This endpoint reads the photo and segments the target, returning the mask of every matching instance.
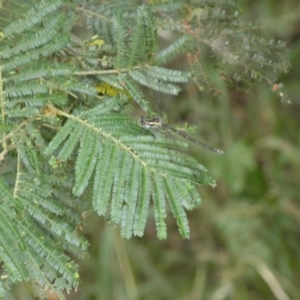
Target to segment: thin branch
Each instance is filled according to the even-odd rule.
[[[13,197],[16,198],[18,197],[18,193],[20,181],[21,169],[21,162],[20,155],[18,152],[17,157],[17,172],[15,184],[14,186]]]
[[[100,70],[84,71],[74,72],[74,75],[78,76],[93,75],[111,74],[126,73],[130,72],[129,71],[141,69],[145,66],[143,65],[144,66],[139,65],[141,66],[137,66],[130,68],[116,69],[104,70]]]

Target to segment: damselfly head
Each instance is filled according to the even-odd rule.
[[[141,116],[140,118],[139,125],[142,127],[144,127],[145,123],[145,119],[144,116]]]
[[[162,119],[159,117],[152,118],[148,119],[145,119],[144,116],[142,116],[140,117],[140,121],[139,123],[141,127],[151,130],[157,130],[161,129],[163,122],[162,124]]]

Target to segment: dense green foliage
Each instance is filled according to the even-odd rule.
[[[85,220],[93,215],[90,225],[95,225],[95,215],[103,215],[110,223],[120,225],[122,237],[142,236],[147,229],[146,222],[155,224],[156,234],[160,240],[167,238],[167,223],[172,224],[169,213],[173,215],[182,237],[190,237],[190,223],[193,229],[187,256],[203,250],[197,259],[200,277],[205,278],[204,270],[209,271],[213,255],[224,264],[218,266],[218,275],[225,278],[213,292],[214,299],[222,299],[222,293],[240,299],[247,291],[246,284],[256,286],[257,277],[250,272],[245,274],[245,287],[226,278],[226,270],[239,273],[250,265],[267,284],[271,292],[258,284],[254,295],[274,294],[281,299],[288,299],[282,285],[268,267],[276,263],[265,241],[284,252],[293,248],[280,246],[281,229],[270,233],[260,231],[266,221],[281,213],[273,190],[263,196],[273,202],[266,211],[257,203],[268,183],[264,169],[267,159],[277,160],[276,153],[269,159],[269,152],[276,147],[276,139],[268,138],[234,142],[238,129],[234,129],[237,121],[242,126],[247,118],[228,117],[239,107],[227,102],[225,95],[228,88],[248,90],[259,81],[268,87],[266,94],[275,93],[282,103],[289,102],[277,78],[279,72],[286,71],[289,63],[283,58],[285,44],[266,37],[258,24],[244,24],[235,1],[149,1],[143,4],[132,1],[65,1],[61,0],[41,1],[16,1],[3,2],[0,13],[1,105],[1,176],[0,180],[1,210],[0,258],[2,262],[0,297],[8,300],[12,284],[28,281],[30,289],[41,298],[51,292],[64,299],[63,292],[76,289],[79,282],[78,267],[73,257],[85,258],[88,243],[80,231],[93,232]],[[219,104],[205,107],[211,119],[220,129],[226,150],[223,158],[215,156],[207,165],[221,180],[215,195],[215,204],[208,202],[202,206],[203,220],[211,218],[197,238],[199,222],[194,210],[188,219],[186,212],[198,206],[201,201],[197,185],[216,185],[204,166],[186,154],[187,144],[166,139],[142,128],[131,120],[132,110],[138,107],[148,115],[153,115],[152,104],[147,100],[143,87],[176,96],[187,81],[193,82],[202,94],[220,98]],[[121,240],[114,244],[109,229],[101,247],[103,262],[96,267],[102,269],[102,288],[110,286],[111,271],[107,262],[115,251],[123,272],[130,270]],[[126,280],[126,293],[122,289],[102,293],[103,299],[122,298],[134,299],[138,292],[131,273],[123,275]],[[265,121],[263,105],[270,106],[270,100],[246,105],[253,114],[248,126],[255,126],[255,119]],[[121,92],[101,96],[96,93],[101,82],[109,85]],[[172,298],[176,295],[167,281],[162,281],[162,294],[156,298]],[[159,39],[161,29],[170,34],[167,45],[161,46]],[[293,223],[282,214],[279,219],[285,229],[292,228]],[[281,267],[290,263],[284,261],[278,267],[281,276],[292,276]],[[227,257],[222,262],[222,253],[218,253],[218,248],[227,247]],[[138,256],[131,256],[141,265],[148,261]],[[265,155],[260,167],[256,159],[261,153]],[[149,276],[149,266],[137,270]],[[211,233],[207,247],[200,244]],[[82,300],[89,298],[89,292],[84,288]],[[211,292],[208,288],[202,295],[209,298]],[[195,114],[199,113],[202,104],[197,103]],[[256,151],[249,147],[250,142],[257,145]],[[181,67],[175,63],[179,56],[182,61]],[[199,299],[196,289],[192,298]],[[225,206],[217,199],[231,203]],[[160,272],[153,270],[152,276],[157,276]],[[249,191],[244,193],[244,186],[249,186]],[[184,290],[185,282],[177,287]],[[240,197],[238,203],[230,202]],[[172,229],[169,238],[175,235]],[[206,250],[209,254],[203,259]]]

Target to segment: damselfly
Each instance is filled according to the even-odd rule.
[[[164,123],[161,117],[157,117],[149,119],[145,119],[143,115],[140,118],[140,126],[147,129],[151,131],[168,130],[170,130],[193,143],[218,154],[222,154],[224,153],[222,150],[216,149],[212,147],[193,138],[184,132],[176,129],[168,124]]]

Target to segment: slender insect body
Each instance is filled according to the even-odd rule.
[[[162,118],[158,117],[153,118],[149,119],[145,119],[142,115],[140,118],[140,126],[147,129],[151,131],[158,131],[162,129],[170,130],[171,131],[177,134],[193,143],[213,152],[218,154],[222,154],[224,153],[222,150],[218,149],[212,147],[193,138],[184,132],[176,129],[173,127],[163,122]]]

